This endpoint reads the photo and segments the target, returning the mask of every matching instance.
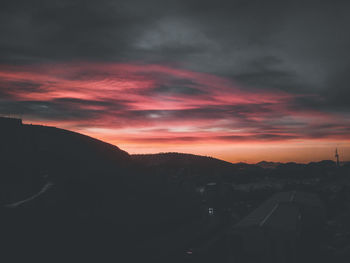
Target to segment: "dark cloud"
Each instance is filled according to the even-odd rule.
[[[125,104],[129,102],[128,101],[122,100],[118,100],[114,99],[109,101],[110,100],[105,100],[101,101],[97,100],[88,100],[73,98],[57,98],[50,101],[54,103],[62,105],[66,105],[70,107],[75,107],[71,105],[91,106],[101,106],[107,108],[109,108],[109,110],[118,110],[125,109],[127,108]]]
[[[7,64],[51,63],[73,61],[133,62],[171,64],[178,67],[230,77],[239,85],[246,89],[259,91],[280,90],[301,96],[290,106],[292,110],[314,110],[344,114],[349,114],[350,106],[348,102],[350,58],[347,54],[350,43],[349,27],[350,23],[350,3],[346,1],[297,1],[293,0],[281,1],[277,0],[257,1],[229,0],[220,2],[187,0],[179,1],[138,1],[134,0],[126,1],[87,1],[77,0],[45,1],[6,0],[2,2],[0,13],[0,63]],[[202,95],[204,91],[197,87],[195,83],[177,80],[167,80],[152,91],[159,94],[181,95]],[[241,115],[245,112],[262,111],[274,111],[265,107],[253,105],[251,109],[201,109],[190,112],[166,113],[186,116],[207,115],[217,117],[221,114]],[[2,99],[9,99],[11,86],[17,89],[40,91],[40,84],[24,82],[0,85],[0,95]],[[18,109],[33,111],[33,108],[45,106],[43,101],[43,105],[22,103]],[[89,71],[82,74],[72,74],[71,79],[89,79]],[[65,101],[53,101],[53,109]],[[8,109],[2,106],[3,111],[17,110],[10,105]],[[99,78],[108,78],[108,74],[101,72]],[[48,118],[50,112],[43,114]],[[51,113],[56,117],[55,109]],[[77,104],[77,100],[69,102]]]
[[[74,120],[82,121],[102,118],[109,114],[114,114],[126,108],[124,101],[119,101],[115,100],[111,101],[98,101],[86,100],[71,98],[61,98],[44,101],[28,101],[24,100],[20,101],[6,100],[0,100],[0,113],[7,115],[12,115],[25,116],[28,118],[43,120],[65,121]]]
[[[0,109],[2,114],[9,115],[16,115],[20,116],[24,115],[31,118],[42,120],[83,120],[90,119],[97,116],[96,115],[100,112],[95,110],[91,110],[68,107],[61,104],[48,101],[6,101],[0,100]]]
[[[158,83],[154,88],[146,91],[145,95],[149,95],[151,94],[158,95],[179,96],[186,95],[191,96],[204,95],[209,93],[203,89],[202,85],[201,85],[193,80],[185,78],[179,78],[172,76],[168,74],[161,74],[158,72],[155,73],[149,73],[143,74],[143,77],[147,76],[156,78]]]
[[[200,89],[192,87],[184,86],[170,86],[162,85],[153,89],[153,92],[163,94],[174,95],[178,94],[179,95],[196,95],[205,94],[205,92]]]
[[[276,141],[281,140],[281,141],[294,139],[298,137],[291,135],[264,134],[253,136],[243,135],[241,136],[237,135],[217,136],[208,134],[204,137],[192,136],[177,136],[171,135],[163,137],[137,138],[132,139],[133,142],[150,143],[160,143],[193,142],[206,141],[208,142],[213,141],[218,142],[224,142],[228,143],[233,142],[237,142],[260,141]]]
[[[247,136],[234,136],[236,135],[228,136],[220,136],[215,138],[218,139],[226,141],[247,141],[251,140],[262,141],[271,141],[286,140],[295,139],[299,137],[292,135],[285,134],[287,135],[268,134],[257,134],[259,135]]]
[[[157,121],[164,120],[202,120],[235,119],[239,120],[239,124],[249,125],[250,122],[255,123],[254,121],[249,120],[249,115],[258,112],[259,116],[264,116],[271,118],[277,118],[283,116],[283,113],[276,112],[274,109],[269,108],[270,104],[245,104],[241,105],[227,105],[209,106],[205,106],[194,108],[189,109],[169,110],[130,110],[123,113],[131,119],[139,118],[143,118],[156,119]]]
[[[9,81],[1,80],[0,78],[0,98],[13,98],[15,95],[15,93],[30,92],[36,92],[41,93],[39,92],[44,92],[46,91],[41,88],[41,83],[34,82],[28,81]]]

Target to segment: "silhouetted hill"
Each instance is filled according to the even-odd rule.
[[[156,246],[147,249],[147,241],[164,232],[173,231],[173,227],[186,222],[191,222],[196,213],[195,202],[181,188],[172,188],[167,180],[163,181],[159,175],[155,175],[143,165],[133,161],[129,154],[110,144],[76,133],[52,127],[22,124],[21,121],[1,118],[0,123],[0,156],[1,160],[0,193],[0,213],[1,241],[7,245],[2,249],[10,254],[14,262],[30,261],[37,262],[55,255],[55,259],[49,262],[106,262],[112,259],[117,260],[137,262],[136,257],[143,258],[146,254],[155,255]],[[134,249],[141,254],[133,254]],[[15,253],[18,249],[22,253]]]
[[[274,169],[278,167],[278,166],[282,164],[279,162],[274,162],[260,161],[262,162],[258,162],[256,165],[262,168],[267,169]]]
[[[0,157],[2,161],[2,175],[0,179],[2,188],[4,188],[1,203],[14,200],[25,196],[40,189],[45,181],[51,181],[57,184],[63,184],[73,180],[81,180],[84,182],[93,181],[92,175],[96,173],[102,174],[115,173],[122,173],[130,163],[131,159],[127,153],[112,145],[81,134],[57,128],[33,125],[27,125],[12,121],[0,119],[1,128],[0,144],[1,142]]]
[[[139,154],[131,155],[131,158],[139,164],[144,165],[152,169],[153,173],[160,174],[164,174],[164,176],[179,178],[183,178],[183,180],[190,180],[194,183],[200,184],[211,180],[218,181],[234,181],[238,182],[249,181],[254,174],[262,171],[262,168],[257,166],[244,163],[232,163],[211,157],[205,156],[172,152],[167,153],[151,154]]]
[[[215,173],[215,169],[232,167],[235,166],[231,163],[211,157],[180,153],[172,152],[167,153],[149,154],[139,154],[131,155],[131,158],[138,163],[148,166],[152,167],[153,166],[159,166],[178,167],[182,168],[187,167],[196,167],[202,169],[213,169],[210,171]]]
[[[303,179],[316,178],[315,182],[334,180],[336,172],[340,171],[344,174],[348,172],[346,163],[343,168],[336,168],[334,161],[325,161],[306,164],[261,162],[255,165],[240,163],[234,164],[210,157],[178,153],[168,153],[137,155],[131,155],[115,146],[78,133],[52,127],[22,124],[21,120],[16,119],[0,118],[0,230],[4,253],[8,253],[13,262],[139,262],[143,261],[152,262],[184,262],[171,257],[176,251],[181,256],[185,245],[191,240],[208,239],[207,229],[204,233],[198,230],[199,226],[206,226],[212,231],[213,226],[224,226],[234,213],[233,218],[243,215],[252,207],[283,187],[290,190],[302,187],[310,187],[309,181],[304,184]],[[212,200],[218,210],[222,212],[224,220],[219,222],[207,220],[208,205]],[[316,186],[324,190],[324,185]]]

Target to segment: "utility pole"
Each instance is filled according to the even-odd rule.
[[[339,161],[339,156],[337,148],[336,147],[335,154],[336,162],[336,166],[339,167],[340,166]]]

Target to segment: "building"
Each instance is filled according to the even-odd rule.
[[[316,252],[321,236],[323,224],[325,220],[325,214],[323,206],[317,195],[308,193],[296,192],[282,192],[272,196],[260,206],[234,226],[229,236],[229,242],[232,249],[232,262],[247,262],[251,263],[256,262],[274,262],[285,263],[304,262],[303,260],[310,259]]]
[[[22,125],[22,120],[17,118],[0,117],[0,129],[1,131],[8,130],[21,127]]]
[[[2,117],[0,117],[0,135],[1,133],[0,140],[0,153],[5,154],[5,155],[10,153],[9,152],[14,149],[13,141],[15,141],[9,138],[17,138],[20,132],[22,125],[22,121],[21,119]],[[16,140],[16,143],[18,143],[18,140]]]

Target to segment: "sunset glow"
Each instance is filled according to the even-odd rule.
[[[54,126],[75,131],[92,136],[116,145],[130,153],[150,153],[174,151],[213,156],[232,162],[285,161],[306,162],[332,158],[335,147],[341,148],[342,160],[349,160],[350,148],[350,116],[304,107],[298,104],[299,95],[275,90],[258,91],[236,84],[234,80],[209,74],[180,69],[176,67],[153,64],[85,63],[58,63],[23,66],[0,66],[1,99],[1,114],[23,117],[24,122]],[[319,99],[317,95],[311,93],[304,96],[315,100]]]

